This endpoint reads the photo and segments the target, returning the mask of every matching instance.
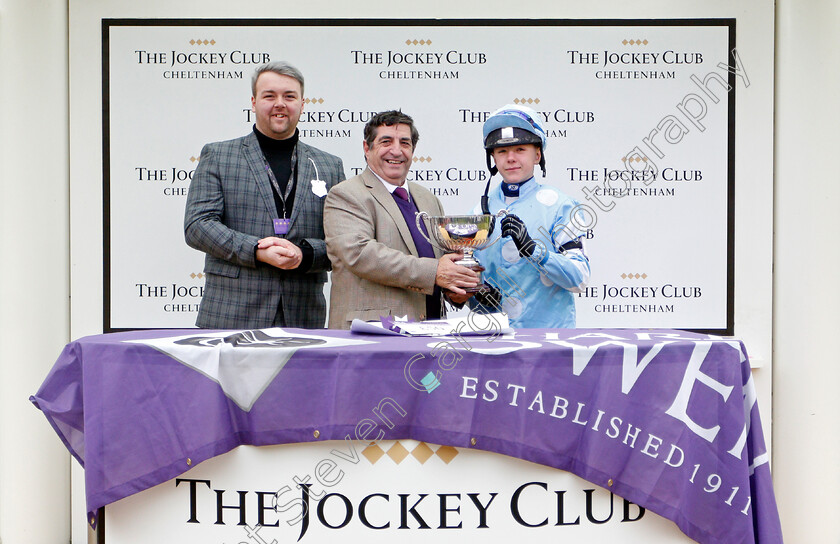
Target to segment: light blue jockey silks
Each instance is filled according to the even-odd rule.
[[[478,251],[474,254],[485,268],[482,279],[502,292],[501,310],[508,315],[511,325],[516,328],[574,328],[576,321],[574,294],[581,291],[590,278],[589,261],[582,249],[571,249],[562,253],[560,246],[583,235],[584,218],[577,207],[578,203],[554,187],[542,184],[532,178],[520,185],[519,198],[507,204],[500,184],[494,187],[489,194],[490,212],[494,214],[503,208],[519,217],[524,223],[536,245],[532,257],[522,257],[510,237],[503,238],[484,250]],[[497,222],[492,238],[499,238],[501,230]],[[476,302],[471,299],[470,304],[476,308]],[[578,215],[572,220],[573,213]]]

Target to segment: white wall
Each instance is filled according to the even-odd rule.
[[[828,340],[840,332],[839,298],[833,284],[840,261],[835,237],[840,230],[832,204],[838,202],[838,176],[830,161],[836,152],[838,78],[836,64],[838,7],[834,0],[815,0],[809,4],[778,0],[777,17],[775,208],[768,181],[774,176],[771,160],[748,154],[772,141],[772,54],[773,3],[766,0],[713,1],[701,3],[650,1],[638,4],[534,1],[524,13],[521,5],[497,0],[452,2],[428,1],[397,5],[377,0],[360,4],[323,0],[308,3],[253,0],[243,4],[213,0],[197,4],[155,0],[149,2],[69,0],[71,39],[67,45],[67,1],[58,0],[0,0],[0,255],[4,266],[0,266],[0,539],[4,544],[65,542],[70,538],[68,494],[69,457],[43,418],[25,399],[36,390],[66,340],[99,331],[101,324],[101,244],[95,241],[75,245],[71,264],[67,228],[92,237],[101,236],[101,217],[85,209],[101,204],[101,184],[98,94],[73,111],[72,146],[95,150],[68,166],[68,88],[67,57],[70,51],[91,50],[96,58],[72,74],[76,96],[99,83],[100,17],[328,17],[469,18],[486,17],[625,18],[710,16],[738,16],[738,45],[753,87],[739,94],[739,117],[746,107],[764,121],[751,139],[744,139],[745,124],[739,124],[738,147],[750,158],[737,164],[737,200],[738,222],[736,295],[736,332],[765,366],[755,372],[766,426],[769,421],[769,385],[772,362],[774,423],[773,472],[787,542],[840,542],[840,525],[831,516],[840,504],[840,466],[837,462],[839,397],[832,389],[840,374]],[[773,354],[770,350],[770,265],[775,265],[773,312]],[[71,329],[68,297],[71,272],[75,301]],[[75,185],[70,199],[67,173],[84,183]],[[771,252],[771,226],[776,227],[775,260]],[[73,541],[83,541],[84,531],[76,529]]]
[[[777,0],[777,44],[775,207],[774,354],[774,483],[786,540],[792,543],[840,543],[840,524],[836,515],[840,502],[840,425],[837,418],[840,413],[840,356],[835,343],[840,335],[840,292],[836,286],[840,271],[840,213],[840,179],[836,160],[840,139],[837,135],[840,124],[840,75],[837,51],[840,46],[840,5],[834,0],[819,0],[806,3],[789,0]]]
[[[55,0],[0,0],[0,263],[0,448],[0,541],[9,544],[67,543],[69,532],[69,459],[66,451],[44,418],[27,399],[36,391],[69,337],[68,128],[67,65],[67,5]]]

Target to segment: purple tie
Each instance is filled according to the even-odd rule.
[[[400,211],[410,232],[419,256],[421,257],[436,258],[432,246],[417,228],[415,220],[415,215],[418,210],[414,203],[409,201],[409,195],[407,191],[404,187],[397,187],[393,193],[394,200]],[[441,316],[440,288],[436,285],[433,294],[426,297],[426,318],[432,319],[436,319]],[[424,233],[426,232],[425,224],[421,223],[421,227]]]
[[[408,201],[409,197],[408,193],[404,187],[398,187],[394,190],[394,194],[396,195],[403,200]]]

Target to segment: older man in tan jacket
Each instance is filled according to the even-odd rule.
[[[442,255],[426,241],[414,223],[414,214],[421,210],[435,217],[444,214],[440,201],[426,189],[406,180],[419,135],[410,117],[398,111],[377,113],[365,126],[363,147],[368,167],[359,175],[338,184],[327,195],[324,210],[324,227],[328,254],[333,266],[328,327],[339,329],[348,329],[353,319],[376,320],[383,316],[405,316],[413,320],[435,319],[445,315],[441,293],[457,304],[462,304],[469,297],[464,288],[477,286],[477,275],[470,269],[454,264],[462,255],[453,253]]]

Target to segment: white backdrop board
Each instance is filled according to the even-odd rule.
[[[490,543],[504,543],[518,540],[574,543],[607,542],[658,544],[679,544],[695,542],[680,532],[674,523],[567,472],[492,453],[446,447],[411,440],[383,441],[369,447],[351,441],[256,447],[244,446],[205,462],[177,478],[105,507],[104,537],[107,544],[145,544],[151,542],[255,543],[290,542],[324,542],[331,538],[352,542],[427,542],[460,543],[470,538]],[[304,496],[300,484],[310,484],[309,497]]]
[[[363,170],[362,128],[373,112],[397,107],[414,117],[421,135],[410,177],[439,195],[448,214],[470,213],[476,205],[488,179],[480,127],[489,112],[506,103],[523,103],[538,111],[550,134],[546,154],[548,182],[581,202],[588,227],[587,250],[594,270],[588,290],[577,298],[578,326],[680,328],[733,334],[734,231],[735,90],[749,83],[736,52],[734,19],[624,20],[174,20],[104,19],[103,24],[104,319],[104,330],[193,327],[203,285],[203,255],[185,246],[181,224],[186,194],[203,143],[241,136],[251,130],[250,76],[255,66],[269,60],[290,60],[307,78],[300,136],[307,142],[343,158],[348,177]]]

